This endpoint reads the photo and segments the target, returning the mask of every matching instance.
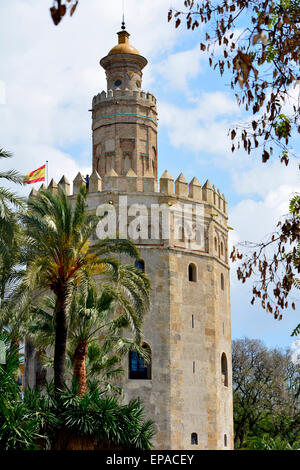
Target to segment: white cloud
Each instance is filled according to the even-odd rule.
[[[188,80],[197,76],[201,73],[201,60],[202,58],[199,46],[198,44],[197,47],[193,49],[169,55],[166,59],[161,62],[154,67],[155,72],[162,76],[164,79],[164,87],[181,91],[187,94],[193,94],[191,90],[189,90]]]
[[[276,225],[281,218],[288,214],[289,204],[292,195],[299,190],[299,185],[282,185],[274,189],[267,191],[263,199],[258,201],[250,198],[244,199],[230,209],[229,214],[229,225],[234,228],[234,232],[230,232],[230,250],[234,244],[246,241],[257,243],[267,239],[276,229]]]
[[[269,191],[276,190],[281,186],[290,186],[294,192],[300,185],[300,180],[298,164],[295,160],[291,160],[288,166],[286,167],[278,160],[263,164],[260,161],[253,163],[253,161],[251,167],[244,171],[242,170],[237,171],[233,169],[233,180],[235,189],[238,194],[256,194],[264,198]]]
[[[231,121],[229,117],[239,112],[238,106],[230,96],[221,92],[217,91],[213,93],[204,93],[193,103],[193,107],[186,108],[182,108],[166,102],[161,102],[159,106],[160,125],[166,127],[171,143],[175,147],[184,147],[198,153],[202,151],[213,154],[219,154],[223,158],[225,154],[230,154],[230,142],[227,135],[229,126]]]

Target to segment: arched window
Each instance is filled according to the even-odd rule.
[[[183,226],[180,226],[179,229],[179,241],[184,242],[185,240],[185,231]]]
[[[149,360],[146,361],[141,355],[134,351],[129,351],[129,379],[146,379],[151,380],[151,349],[149,345],[144,343],[142,347],[146,350]]]
[[[157,179],[157,153],[155,148],[153,145],[152,150],[152,160],[153,170],[153,174]]]
[[[221,253],[221,256],[223,256],[224,252],[224,246],[222,241],[221,244],[221,251],[220,249]]]
[[[216,252],[218,248],[218,244],[216,236],[214,239],[214,244],[215,250]]]
[[[194,445],[198,445],[198,437],[197,433],[192,433],[191,436],[191,444]]]
[[[140,259],[141,260],[136,260],[135,265],[135,266],[143,272],[145,272],[145,264],[144,260]]]
[[[196,282],[197,280],[197,270],[195,264],[191,263],[188,267],[188,273],[189,281],[192,282]]]
[[[223,351],[221,358],[221,366],[222,382],[224,386],[228,387],[228,373],[227,358],[225,353]]]
[[[221,274],[221,278],[220,276],[221,282],[221,289],[224,290],[224,276],[222,272]]]

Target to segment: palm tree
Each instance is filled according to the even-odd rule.
[[[1,186],[0,187],[0,218],[1,222],[9,219],[12,213],[12,208],[19,208],[24,206],[24,198],[20,197],[11,191]],[[24,180],[23,176],[19,174],[16,170],[10,170],[5,172],[0,172],[0,181],[4,180],[8,182],[19,184],[23,184]],[[12,154],[4,149],[0,148],[0,158],[11,158]]]
[[[122,263],[111,253],[126,254],[136,259],[140,256],[134,244],[128,240],[114,239],[99,240],[93,247],[89,241],[95,230],[100,218],[95,215],[88,214],[86,208],[87,189],[82,185],[76,199],[74,209],[69,198],[62,190],[55,194],[48,190],[40,191],[37,196],[28,200],[28,209],[26,213],[22,214],[21,219],[26,227],[26,231],[29,242],[27,257],[27,269],[19,292],[23,295],[24,290],[28,292],[38,289],[50,290],[54,294],[55,302],[55,334],[54,357],[54,383],[56,392],[63,389],[64,385],[65,362],[68,327],[68,316],[75,288],[89,275],[91,277],[96,275],[105,280],[109,277],[116,281],[122,276]],[[141,285],[141,281],[133,286],[133,279],[138,278],[137,274],[132,271],[132,276],[127,282],[128,287],[132,287],[132,295],[138,303],[137,292]],[[137,324],[140,320],[140,312],[136,311],[129,322]]]
[[[20,244],[21,229],[17,221],[15,209],[19,209],[24,207],[24,199],[4,187],[0,186],[0,308],[1,308],[8,293],[9,288],[18,277],[16,266],[19,260],[20,250],[21,242]],[[10,170],[6,172],[0,172],[0,181],[4,181],[19,184],[23,184],[23,178],[16,170]],[[11,158],[12,154],[0,148],[0,158]]]
[[[22,273],[20,266],[22,246],[22,230],[17,219],[17,211],[23,208],[25,203],[24,199],[5,187],[0,186],[0,331],[10,323],[19,308],[15,306],[11,308],[7,306],[7,300],[15,284],[20,280]],[[5,182],[19,184],[23,184],[23,177],[16,170],[11,170],[4,172],[0,172],[0,182]],[[12,158],[12,154],[0,148],[0,159]],[[18,338],[16,334],[16,328],[14,328],[13,337],[16,345],[18,342]]]
[[[132,349],[145,356],[144,348],[139,346],[141,338],[141,322],[149,303],[148,288],[148,281],[144,273],[132,266],[123,265],[120,269],[120,275],[118,281],[100,286],[101,294],[95,285],[81,286],[74,294],[70,308],[69,318],[67,357],[69,365],[73,370],[73,378],[78,384],[78,395],[86,394],[88,376],[96,376],[102,387],[109,384],[108,379],[123,371],[120,367],[121,358]],[[45,301],[46,308],[36,308],[30,325],[28,329],[28,335],[36,346],[44,351],[48,346],[53,347],[55,336],[55,300],[48,296]],[[138,302],[132,295],[132,288],[126,284],[132,276],[132,272],[144,285],[135,292]],[[134,336],[133,340],[121,336],[122,330],[129,327]],[[46,358],[46,364],[51,366],[52,361]]]

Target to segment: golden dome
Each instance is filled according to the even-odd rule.
[[[126,31],[122,31],[118,33],[118,44],[112,48],[108,54],[109,55],[124,53],[131,54],[140,55],[139,51],[136,48],[129,44],[129,33]]]

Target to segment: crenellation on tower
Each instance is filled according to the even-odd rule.
[[[193,177],[193,178],[189,184],[189,198],[193,199],[197,201],[198,201],[202,200],[202,196],[201,185],[199,181],[198,181],[196,177]]]
[[[202,198],[203,200],[213,204],[214,202],[214,191],[212,186],[209,180],[208,181],[207,179],[202,188]]]
[[[128,89],[122,90],[118,88],[108,90],[107,95],[104,90],[93,97],[92,104],[93,109],[102,104],[106,104],[112,101],[121,99],[127,101],[131,101],[142,104],[147,106],[156,107],[156,101],[157,103],[156,97],[152,94],[148,92],[141,90],[132,90]]]
[[[170,195],[174,195],[174,180],[173,178],[167,170],[166,169],[160,179],[160,192],[166,194]]]
[[[61,190],[66,193],[66,195],[70,196],[70,184],[68,180],[65,175],[63,175],[58,184],[58,190]]]
[[[47,188],[45,184],[43,182],[38,191],[46,190]]]
[[[148,175],[146,174],[143,178],[143,192],[150,193],[156,193],[157,191],[157,184],[154,176]]]
[[[78,173],[74,179],[73,182],[73,195],[77,195],[79,192],[81,186],[85,184],[85,181],[83,176],[79,171]]]
[[[188,183],[183,174],[184,173],[180,173],[180,174],[176,180],[175,183],[175,194],[179,196],[182,196],[187,197],[188,191]]]
[[[58,192],[58,186],[56,182],[55,182],[53,178],[52,178],[49,184],[47,189],[51,191],[52,193],[57,194]]]
[[[89,179],[89,191],[90,193],[94,193],[101,192],[102,190],[102,180],[100,176],[95,169],[90,176]]]
[[[103,179],[103,190],[118,190],[118,179],[119,179],[118,175],[114,169],[112,168],[110,168],[110,169],[105,175]]]
[[[128,193],[133,193],[137,191],[137,176],[135,172],[130,168],[127,173],[126,176],[126,181],[127,185],[126,190]]]
[[[226,215],[227,215],[227,202],[225,198],[224,194],[222,194],[223,206],[223,210]]]
[[[38,192],[35,188],[32,188],[32,189],[28,197],[31,198],[33,198],[37,196]]]
[[[120,175],[111,167],[102,179],[95,169],[89,177],[89,193],[100,193],[113,190],[122,193],[133,193],[131,192],[155,194],[158,196],[169,196],[176,197],[179,202],[181,200],[187,202],[202,203],[210,207],[209,213],[217,216],[211,209],[216,210],[222,215],[225,222],[227,219],[227,202],[223,193],[207,180],[202,187],[196,176],[188,183],[182,172],[175,181],[171,174],[166,169],[161,176],[158,187],[155,177],[151,174],[147,174],[142,177],[142,186],[138,187],[138,177],[134,170],[130,167],[125,175]],[[60,188],[64,190],[66,194],[72,196],[70,192],[70,184],[64,174],[57,186],[54,180],[51,181],[48,187],[53,190]],[[80,186],[86,184],[85,179],[81,173],[79,172],[73,181],[73,196],[78,194]],[[46,189],[44,183],[38,190]],[[219,224],[221,221],[216,220]]]

